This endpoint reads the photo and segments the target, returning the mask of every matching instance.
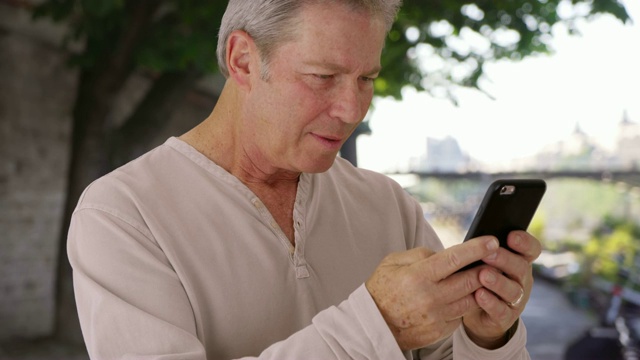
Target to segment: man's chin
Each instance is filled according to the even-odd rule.
[[[330,169],[335,161],[337,154],[332,157],[322,158],[310,163],[306,164],[302,172],[309,173],[321,173],[325,172]]]

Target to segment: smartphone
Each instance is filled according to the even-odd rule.
[[[516,230],[527,230],[530,223],[546,190],[546,183],[540,179],[503,179],[495,181],[489,186],[466,235],[464,241],[483,235],[492,235],[497,237],[501,246],[509,249],[507,242],[507,237],[510,232]],[[466,269],[481,264],[482,260],[463,268]]]

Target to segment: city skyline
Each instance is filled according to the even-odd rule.
[[[613,148],[606,148],[599,144],[594,134],[590,134],[584,131],[578,122],[575,126],[574,131],[565,138],[553,143],[546,144],[535,153],[527,157],[515,158],[510,162],[496,167],[474,158],[464,147],[460,145],[455,137],[449,136],[443,139],[427,138],[425,151],[409,161],[408,172],[464,172],[485,171],[489,172],[504,171],[542,171],[565,170],[624,170],[640,168],[640,123],[631,120],[625,113],[618,123],[618,134]]]

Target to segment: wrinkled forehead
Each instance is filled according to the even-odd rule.
[[[299,0],[305,2],[296,11],[295,15],[291,19],[289,26],[292,35],[298,34],[306,28],[308,28],[303,25],[307,24],[308,19],[321,11],[329,11],[335,13],[336,16],[329,18],[325,24],[325,30],[333,26],[339,26],[339,22],[344,18],[338,15],[345,15],[362,18],[368,18],[371,23],[375,23],[382,24],[384,29],[388,31],[383,14],[370,5],[366,6],[363,4],[371,4],[371,2],[363,1],[318,0]],[[296,36],[292,36],[287,40],[295,40]]]
[[[367,13],[353,13],[349,11],[336,11],[336,5],[328,7],[311,6],[304,10],[300,18],[301,20],[295,40],[280,44],[280,48],[287,48],[287,51],[298,52],[294,56],[298,58],[290,61],[305,59],[321,63],[329,63],[349,69],[360,68],[369,72],[377,72],[372,70],[379,67],[380,56],[386,35],[384,23],[381,19],[371,18]]]

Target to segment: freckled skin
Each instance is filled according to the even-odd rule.
[[[387,256],[366,283],[368,289],[400,346],[405,351],[430,345],[452,334],[460,325],[464,325],[467,334],[477,345],[493,350],[505,344],[505,333],[515,324],[528,300],[532,285],[531,263],[540,255],[541,247],[537,239],[524,232],[513,232],[509,235],[508,244],[516,253],[498,247],[494,237],[480,237],[436,253],[426,249],[415,249]],[[506,303],[517,298],[522,288],[526,294],[518,307],[509,307]],[[463,266],[483,259],[486,264],[459,272]],[[485,280],[489,271],[496,280],[489,284]]]

